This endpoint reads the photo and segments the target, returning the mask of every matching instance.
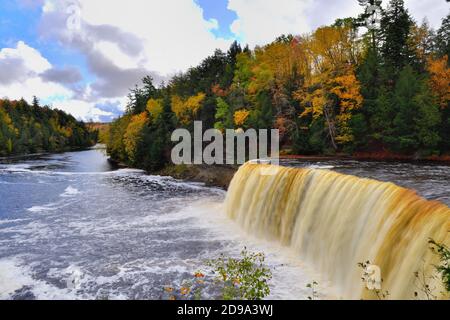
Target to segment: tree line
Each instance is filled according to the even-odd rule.
[[[339,19],[332,25],[321,27],[311,33],[297,36],[282,35],[270,44],[251,50],[235,42],[226,53],[216,49],[214,54],[186,72],[175,76],[166,84],[155,87],[151,77],[145,77],[140,85],[131,90],[126,113],[111,124],[108,142],[108,151],[112,158],[130,165],[150,170],[158,169],[170,162],[171,132],[176,128],[186,128],[192,131],[194,121],[203,121],[203,129],[214,128],[222,131],[226,129],[260,129],[279,128],[283,152],[295,154],[353,154],[359,152],[406,155],[417,158],[450,154],[450,72],[449,63],[450,15],[446,17],[437,31],[433,30],[425,20],[421,25],[413,20],[402,0],[390,0],[386,9],[381,11],[380,24],[374,28],[366,28],[366,21],[371,18],[368,5],[359,17]],[[369,0],[361,3],[381,5],[381,0]]]
[[[5,99],[0,99],[0,156],[6,156],[20,154],[26,154],[42,152],[55,152],[68,150],[74,148],[80,148],[89,147],[95,144],[97,140],[98,132],[94,130],[90,130],[83,122],[78,121],[72,116],[58,109],[52,109],[47,106],[41,107],[37,98],[35,97],[32,104],[28,104],[24,99],[17,101],[13,101]]]

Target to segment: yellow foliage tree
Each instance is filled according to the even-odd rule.
[[[353,70],[349,69],[347,72],[339,76],[331,77],[329,72],[320,73],[313,76],[310,84],[310,88],[302,89],[296,92],[295,96],[304,106],[304,110],[300,117],[312,116],[314,120],[324,117],[326,121],[327,126],[333,146],[337,149],[337,144],[346,144],[354,140],[349,123],[352,117],[352,113],[361,107],[363,102],[363,98],[360,92],[360,84],[355,75]],[[334,106],[336,102],[333,96],[337,96],[338,109],[339,111],[336,115]]]
[[[2,109],[1,104],[0,107],[0,122],[3,122],[7,127],[9,131],[16,133],[17,131],[17,130],[14,126],[12,120],[8,114]]]
[[[337,125],[339,129],[336,138],[336,142],[343,144],[354,141],[349,124],[353,112],[361,107],[363,102],[363,98],[360,92],[360,84],[355,75],[351,70],[349,73],[334,79],[335,85],[331,90],[339,99],[339,113],[336,117]]]
[[[430,75],[430,85],[433,91],[437,97],[439,102],[440,107],[443,109],[448,107],[450,99],[450,68],[448,68],[448,56],[445,56],[440,59],[435,60],[431,59],[428,62],[428,71]]]
[[[128,126],[124,135],[124,142],[125,150],[129,158],[132,162],[136,161],[137,151],[138,146],[142,141],[143,136],[142,133],[144,128],[148,123],[149,119],[146,111],[140,114],[133,116]]]
[[[179,120],[181,120],[184,114],[185,110],[184,102],[179,96],[175,95],[174,94],[171,98],[171,106],[172,110],[175,114]]]
[[[163,103],[162,99],[154,99],[152,98],[147,101],[147,110],[153,120],[157,118],[163,111]]]
[[[176,95],[172,96],[171,100],[171,104],[172,110],[175,114],[180,122],[186,125],[193,121],[193,120],[201,107],[204,100],[206,96],[203,92],[198,94],[190,97],[186,100],[184,100],[180,97]]]
[[[234,113],[234,121],[236,126],[243,126],[246,122],[250,114],[250,113],[248,110],[244,109],[240,110],[239,110]]]
[[[188,98],[185,104],[187,110],[188,110],[195,116],[201,107],[204,100],[206,96],[204,93],[200,93],[196,95]]]
[[[319,27],[311,36],[303,38],[301,44],[306,50],[306,63],[311,68],[304,73],[305,79],[304,86],[298,89],[294,95],[304,108],[301,117],[311,116],[315,120],[323,117],[333,146],[336,150],[339,144],[345,144],[351,142],[354,138],[349,125],[353,111],[361,107],[363,100],[360,91],[360,85],[351,66],[355,65],[360,56],[355,35],[350,27],[346,26]]]

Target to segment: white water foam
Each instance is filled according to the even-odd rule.
[[[64,193],[61,194],[60,197],[71,197],[80,194],[80,191],[77,189],[71,186],[69,186],[65,189]]]
[[[171,219],[175,219],[175,215],[182,217],[195,217],[199,225],[210,231],[209,238],[211,241],[215,240],[234,243],[230,246],[228,254],[240,252],[244,246],[251,252],[263,252],[266,256],[266,263],[271,268],[273,275],[270,285],[271,289],[271,293],[268,299],[280,299],[284,300],[299,299],[308,299],[312,294],[311,290],[306,285],[314,281],[318,282],[317,290],[319,299],[332,299],[336,298],[333,287],[319,274],[299,259],[297,254],[291,249],[280,245],[278,243],[256,238],[247,234],[236,224],[227,217],[224,212],[223,204],[216,201],[209,201],[204,199],[173,215]],[[217,257],[223,252],[215,252]]]
[[[15,257],[14,258],[4,259],[0,260],[0,299],[3,300],[11,299],[16,292],[25,287],[32,292],[35,298],[43,300],[52,299],[80,299],[77,296],[75,291],[68,289],[61,289],[44,281],[34,279],[30,268],[23,263],[19,258]]]
[[[34,213],[51,212],[56,211],[65,207],[69,206],[73,204],[73,200],[71,203],[67,200],[60,200],[62,201],[53,202],[46,204],[33,206],[27,209],[28,212]],[[66,193],[64,193],[60,196],[66,198],[71,196],[71,195],[63,195]],[[75,195],[76,194],[72,194],[72,196]]]
[[[335,166],[329,165],[310,165],[306,168],[313,169],[319,169],[330,170],[335,169]]]

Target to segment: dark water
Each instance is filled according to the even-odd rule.
[[[441,164],[431,163],[405,162],[387,162],[365,161],[342,160],[310,161],[288,160],[283,160],[281,164],[289,166],[300,167],[308,167],[326,169],[365,178],[369,178],[386,182],[392,182],[403,187],[415,190],[422,196],[429,200],[438,200],[450,206],[450,166]]]
[[[237,255],[245,245],[251,250],[265,251],[268,256],[268,263],[274,273],[272,298],[287,298],[302,299],[311,294],[305,285],[312,280],[319,280],[316,275],[293,256],[288,250],[281,249],[276,245],[247,237],[223,215],[221,206],[226,193],[219,189],[206,187],[201,184],[183,182],[159,176],[148,176],[137,170],[115,170],[109,166],[102,149],[79,152],[36,156],[32,158],[10,161],[0,161],[0,299],[165,299],[164,287],[178,284],[200,268],[205,259],[216,257],[221,253]],[[428,199],[438,199],[450,205],[450,172],[447,166],[339,161],[328,161],[319,163],[290,162],[289,165],[322,167],[356,175],[394,182],[417,190]]]

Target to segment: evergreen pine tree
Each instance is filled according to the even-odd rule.
[[[417,151],[424,153],[429,153],[435,150],[439,142],[438,126],[440,122],[440,116],[439,109],[429,91],[424,80],[419,78],[418,76],[410,66],[406,66],[399,76],[394,93],[394,100],[395,112],[393,124],[393,134],[390,138],[395,151],[410,153]]]
[[[163,111],[151,126],[145,129],[144,134],[143,146],[145,147],[145,153],[142,165],[146,170],[156,170],[160,169],[170,162],[171,148],[172,148],[171,135],[175,128],[176,118],[171,108],[171,104],[169,91],[164,93],[163,104]]]
[[[381,23],[380,34],[382,42],[381,51],[386,70],[387,80],[395,80],[400,72],[406,65],[411,64],[413,57],[413,53],[408,44],[410,29],[413,24],[413,22],[407,10],[404,5],[404,0],[390,0],[387,10],[383,12]]]
[[[442,56],[446,55],[450,57],[450,14],[449,14],[443,19],[441,27],[438,30],[436,36],[435,42],[436,44],[436,48],[439,55]],[[449,60],[449,65],[450,63],[450,58]]]

